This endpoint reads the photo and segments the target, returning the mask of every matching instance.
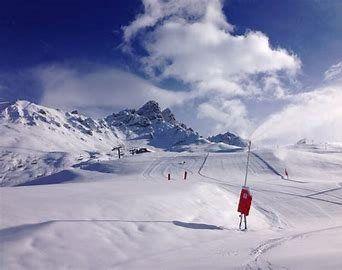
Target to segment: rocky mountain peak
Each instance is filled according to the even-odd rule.
[[[104,119],[109,127],[116,128],[126,135],[126,139],[147,139],[150,145],[161,148],[168,149],[171,147],[182,144],[188,144],[197,142],[199,139],[198,133],[187,127],[184,124],[177,121],[169,108],[161,111],[159,104],[155,101],[149,101],[137,110],[131,109],[127,109],[117,113],[108,116]]]
[[[164,121],[168,122],[172,124],[176,124],[177,123],[176,119],[174,115],[169,108],[167,108],[163,110],[162,113],[162,114]]]
[[[219,134],[214,136],[208,137],[208,140],[212,142],[218,143],[222,142],[223,143],[240,147],[246,147],[247,145],[247,141],[235,134],[230,132],[227,132],[223,134]]]
[[[151,100],[144,104],[141,108],[137,110],[137,114],[147,117],[150,120],[161,119],[163,118],[159,104],[155,101]]]

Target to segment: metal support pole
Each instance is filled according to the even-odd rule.
[[[240,216],[239,229],[240,230],[241,230],[242,220],[243,216],[242,218],[242,214],[240,214],[239,218]]]
[[[244,187],[248,186],[247,185],[248,170],[249,166],[250,153],[251,145],[251,141],[249,141],[248,144],[248,148],[247,159],[246,170],[245,174]]]
[[[240,214],[239,230],[247,230],[247,220],[246,215],[242,214]],[[242,222],[244,222],[244,229],[242,229]]]

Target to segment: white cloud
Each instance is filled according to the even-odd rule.
[[[160,80],[171,78],[182,82],[190,86],[193,99],[199,104],[197,111],[198,117],[213,119],[213,132],[222,132],[228,129],[246,133],[251,125],[247,118],[247,111],[241,99],[248,98],[273,98],[282,99],[288,95],[288,90],[282,78],[294,78],[300,68],[301,63],[297,56],[281,48],[273,48],[270,44],[269,39],[265,34],[255,31],[249,31],[243,35],[234,35],[234,27],[227,21],[222,9],[222,0],[176,0],[172,1],[158,0],[142,0],[145,9],[143,13],[138,15],[134,21],[123,29],[126,48],[131,46],[135,40],[146,49],[146,54],[137,56],[142,65],[142,69],[153,79]]]
[[[124,38],[125,42],[129,43],[140,30],[148,27],[152,27],[159,23],[167,18],[178,16],[179,17],[184,17],[190,20],[195,20],[201,18],[205,14],[207,6],[210,4],[213,5],[220,5],[220,1],[204,0],[174,0],[170,1],[158,0],[142,0],[145,9],[143,14],[139,14],[136,18],[130,25],[123,27],[124,31]],[[207,14],[219,24],[229,29],[233,28],[226,21],[224,17],[221,12],[215,12],[217,8],[215,9],[211,9],[211,12]]]
[[[161,79],[166,78],[175,78],[186,83],[190,83],[193,87],[203,91],[217,91],[232,96],[251,95],[250,88],[243,88],[242,80],[246,80],[248,75],[263,74],[277,78],[277,72],[284,71],[293,76],[300,67],[300,61],[296,56],[281,48],[272,48],[266,35],[260,32],[250,31],[243,35],[233,35],[233,28],[226,20],[222,10],[222,4],[220,0],[202,1],[179,1],[147,0],[143,2],[145,6],[145,13],[137,17],[124,31],[126,41],[133,39],[135,34],[145,29],[143,45],[149,55],[141,59],[146,72]],[[197,9],[194,10],[195,2]],[[279,94],[276,89],[275,95]]]
[[[182,103],[187,97],[186,93],[169,91],[155,86],[147,81],[132,74],[112,68],[101,68],[88,72],[80,72],[79,70],[60,66],[50,66],[48,67],[42,67],[35,69],[34,73],[36,77],[40,82],[43,88],[42,104],[68,109],[77,108],[83,108],[84,110],[101,112],[110,109],[112,112],[118,109],[125,108],[132,108],[140,106],[145,102],[151,99],[158,100],[162,106],[170,106]]]
[[[337,141],[342,142],[342,83],[321,88],[311,92],[299,94],[293,97],[292,103],[279,112],[271,116],[253,133],[252,138],[255,141],[259,141],[277,143],[293,143],[302,138],[310,138],[320,142],[329,141]]]

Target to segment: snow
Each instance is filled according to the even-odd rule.
[[[194,153],[181,153],[157,152],[116,159],[82,161],[80,166],[70,169],[73,174],[71,181],[50,185],[35,185],[1,188],[1,212],[2,220],[0,234],[2,262],[6,269],[44,269],[48,268],[69,269],[151,269],[159,268],[168,269],[213,269],[270,267],[274,268],[287,267],[294,269],[320,269],[324,264],[335,270],[342,263],[338,255],[341,251],[341,243],[332,236],[341,232],[342,210],[342,188],[339,182],[306,179],[305,183],[283,179],[267,167],[265,162],[279,166],[283,160],[292,160],[289,153],[296,152],[295,161],[307,163],[306,159],[297,156],[305,157],[309,154],[322,158],[322,165],[341,156],[341,152],[318,152],[285,147],[281,151],[287,154],[286,159],[278,159],[280,149],[266,149],[252,150],[267,161],[263,162],[256,156],[252,155],[249,182],[254,199],[251,214],[248,218],[249,231],[245,232],[238,231],[238,217],[236,210],[246,156],[245,152],[209,153],[199,151]],[[188,180],[181,179],[186,169],[189,174]],[[324,248],[324,253],[310,247],[319,246]],[[325,177],[336,170],[324,171]],[[166,179],[167,173],[171,173],[171,182]],[[327,258],[333,260],[328,264],[324,263]],[[302,174],[308,169],[303,165]]]
[[[237,204],[245,171],[246,153],[244,149],[222,143],[211,143],[205,140],[178,145],[171,152],[154,147],[152,152],[132,156],[127,154],[120,160],[111,149],[113,145],[123,143],[125,148],[149,145],[150,139],[129,139],[118,129],[114,129],[104,122],[91,120],[77,113],[71,114],[24,102],[20,102],[2,114],[0,161],[1,186],[0,191],[0,268],[7,269],[341,269],[342,242],[339,236],[342,231],[342,143],[292,145],[273,147],[257,147],[252,149],[248,182],[253,197],[252,208],[248,217],[248,231],[238,231]],[[70,131],[62,129],[63,123],[71,124],[72,120],[81,125]],[[40,120],[39,109],[44,109],[47,122]],[[62,125],[52,130],[53,121],[58,121]],[[161,126],[171,125],[168,121],[161,120]],[[284,174],[285,167],[289,174],[289,180]],[[187,180],[182,179],[186,170],[188,174]],[[170,116],[170,111],[159,114]],[[99,127],[104,133],[95,133]],[[91,130],[93,135],[86,134],[86,130]],[[172,180],[166,180],[169,173]],[[88,141],[79,140],[84,136]]]
[[[263,265],[273,268],[278,265],[285,265],[289,269],[341,269],[341,256],[342,244],[341,239],[337,236],[341,233],[342,227],[340,226],[332,226],[332,227],[300,233],[289,237],[274,240],[268,248],[270,248],[269,252],[263,259]]]
[[[164,179],[158,182],[146,181],[136,181],[132,179],[131,181],[62,184],[58,185],[33,186],[16,188],[5,188],[1,189],[2,205],[2,213],[6,218],[1,225],[0,235],[2,243],[3,264],[8,269],[17,269],[23,266],[36,269],[43,269],[52,265],[62,268],[73,268],[92,269],[96,266],[101,269],[107,269],[117,265],[128,266],[139,257],[150,256],[161,251],[176,250],[195,241],[210,241],[212,237],[220,238],[219,232],[226,230],[234,230],[236,217],[235,208],[236,197],[211,184],[199,183],[189,183],[180,181],[168,182]],[[255,217],[251,229],[261,228],[267,226],[261,217]],[[94,249],[98,252],[98,256],[92,256]],[[205,235],[199,231],[209,231]]]

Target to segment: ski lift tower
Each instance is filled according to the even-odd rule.
[[[119,145],[120,146],[113,147],[112,151],[118,150],[117,151],[119,160],[121,157],[122,155],[123,157],[123,152],[122,154],[121,149],[123,149],[123,146]]]

